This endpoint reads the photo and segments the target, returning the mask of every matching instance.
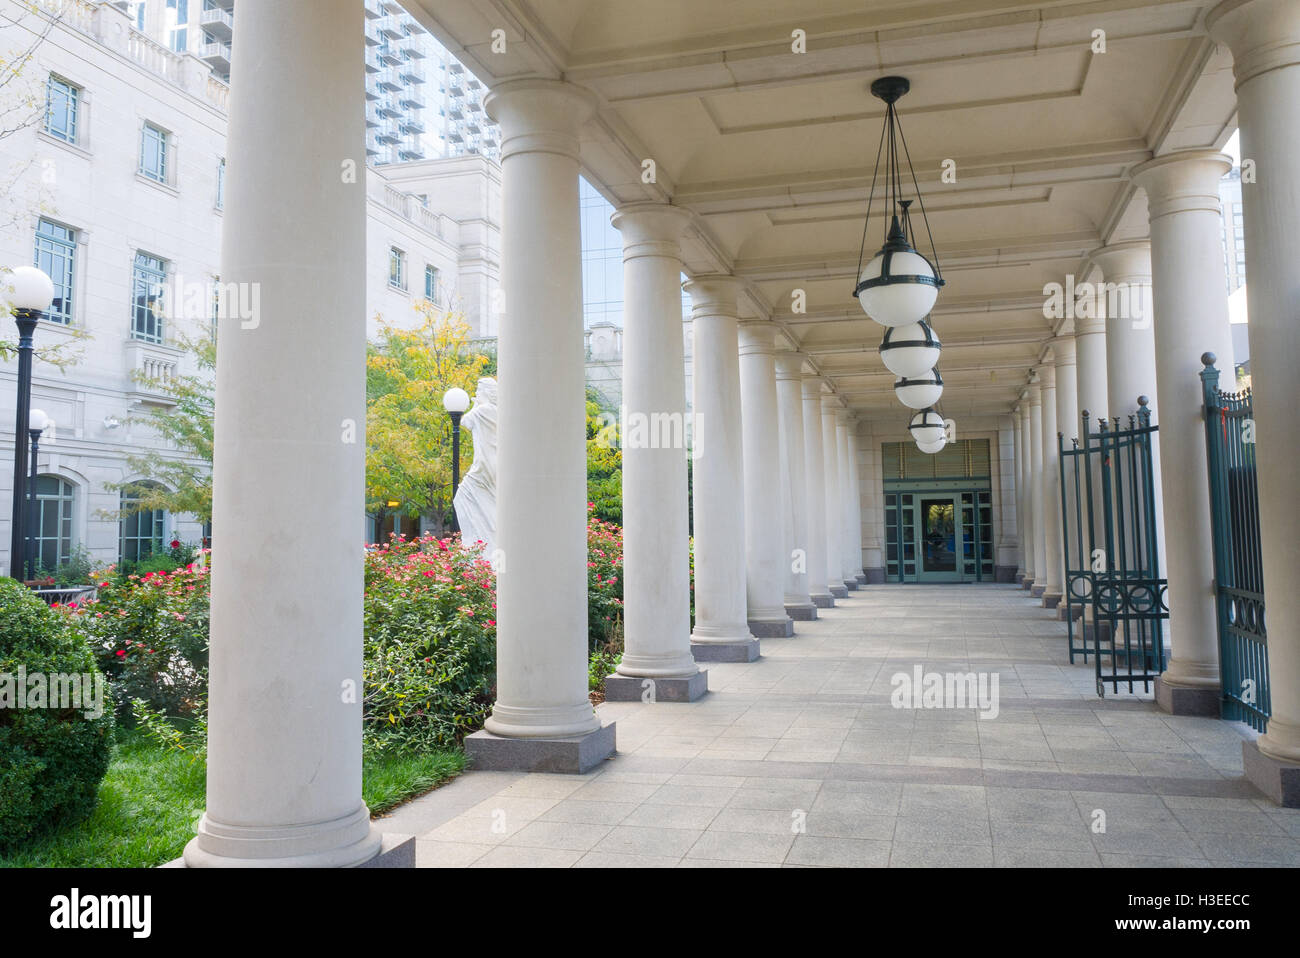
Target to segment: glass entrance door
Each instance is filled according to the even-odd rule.
[[[947,494],[921,496],[917,514],[919,543],[921,547],[921,560],[918,571],[918,581],[961,581],[958,515],[955,496]]]

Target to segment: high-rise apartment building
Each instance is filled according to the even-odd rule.
[[[484,86],[394,0],[365,0],[365,38],[367,157],[375,165],[475,154],[499,160],[499,131],[483,111]],[[129,12],[138,30],[174,52],[194,54],[209,65],[216,77],[229,81],[234,30],[234,0],[122,0],[116,5]]]

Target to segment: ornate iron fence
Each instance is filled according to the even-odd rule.
[[[1220,372],[1214,365],[1217,357],[1210,352],[1203,355],[1202,379],[1213,535],[1222,693],[1222,717],[1242,721],[1264,732],[1271,712],[1268,679],[1268,659],[1254,437],[1251,390],[1227,393],[1218,388]]]

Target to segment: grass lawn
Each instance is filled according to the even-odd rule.
[[[98,803],[89,818],[32,839],[17,851],[0,855],[0,867],[152,867],[177,858],[191,837],[205,803],[205,766],[201,758],[164,748],[137,733],[122,733],[100,791]],[[363,767],[363,796],[373,814],[378,814],[452,779],[465,768],[465,755],[458,750],[418,754],[396,754],[367,757]]]

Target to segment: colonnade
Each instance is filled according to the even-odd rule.
[[[222,281],[259,284],[263,317],[255,330],[222,323],[213,507],[223,546],[214,556],[207,810],[184,857],[190,865],[257,864],[348,865],[370,861],[381,849],[361,795],[361,559],[354,534],[364,468],[364,186],[340,176],[340,161],[365,157],[361,0],[285,0],[250,6],[233,57]],[[686,448],[624,449],[627,653],[617,674],[640,687],[672,687],[689,699],[707,683],[698,661],[752,659],[761,637],[786,634],[864,580],[858,450],[851,416],[800,356],[778,354],[771,324],[742,315],[735,277],[693,277],[694,363],[695,624],[688,617]],[[478,767],[582,771],[614,750],[614,727],[602,724],[587,696],[584,383],[578,190],[580,132],[597,105],[589,92],[560,80],[528,78],[500,83],[485,104],[502,131],[502,287],[497,616],[497,699],[485,729],[466,740]],[[1072,344],[1054,341],[1016,410],[1020,574],[1050,597],[1055,559],[1047,554],[1052,440],[1080,412],[1120,414],[1136,383],[1159,411],[1173,656],[1161,686],[1164,707],[1203,715],[1219,695],[1198,357],[1209,350],[1228,362],[1229,344],[1216,184],[1228,161],[1215,153],[1180,151],[1155,158],[1132,172],[1148,199],[1153,316],[1151,340],[1096,320],[1076,322]],[[1300,597],[1287,580],[1300,563],[1300,512],[1295,506],[1300,436],[1288,423],[1300,404],[1300,272],[1300,8],[1291,0],[1226,0],[1209,13],[1208,29],[1234,55],[1243,155],[1253,159],[1258,180],[1244,188],[1259,480],[1273,716],[1247,760],[1248,775],[1270,794],[1300,796]],[[679,415],[685,412],[677,283],[689,215],[666,204],[635,204],[619,211],[626,263],[626,389],[629,413]],[[295,543],[293,564],[264,547],[269,538]],[[1102,252],[1093,259],[1099,269],[1141,271]],[[306,140],[280,135],[297,126],[313,130]],[[1073,365],[1073,404],[1062,400]]]

